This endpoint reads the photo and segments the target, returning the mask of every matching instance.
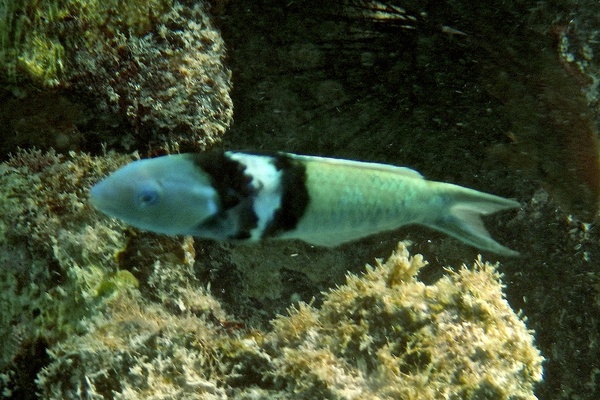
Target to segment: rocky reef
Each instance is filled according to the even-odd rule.
[[[541,356],[533,344],[531,333],[503,297],[500,276],[493,265],[477,260],[471,269],[464,266],[429,285],[419,282],[416,277],[420,269],[427,264],[420,255],[410,256],[404,244],[400,243],[397,249],[384,264],[379,261],[360,276],[349,275],[345,284],[326,294],[322,305],[319,309],[303,304],[291,311],[290,316],[277,318],[273,323],[274,331],[267,336],[272,342],[275,368],[275,381],[284,384],[301,398],[380,399],[429,399],[450,398],[473,399],[489,398],[508,399],[534,399],[533,387],[542,377]]]
[[[419,281],[416,275],[426,263],[420,255],[411,257],[402,243],[385,264],[379,261],[360,275],[349,275],[345,284],[324,294],[321,307],[300,302],[285,315],[273,319],[271,329],[251,327],[225,311],[197,275],[198,265],[206,261],[196,255],[193,241],[135,232],[90,210],[85,200],[88,186],[102,175],[130,158],[111,154],[101,157],[72,153],[66,156],[36,151],[20,151],[0,169],[1,260],[0,331],[4,338],[0,368],[0,391],[5,397],[57,399],[94,398],[134,399],[155,398],[214,399],[414,398],[435,399],[441,396],[466,399],[534,399],[533,386],[541,377],[542,359],[522,318],[513,312],[502,294],[502,283],[494,265],[477,260],[472,268],[448,269],[443,277],[430,285]]]
[[[9,130],[19,132],[2,141],[0,151],[5,152],[21,146],[34,144],[63,151],[85,148],[94,149],[100,143],[127,150],[152,148],[157,150],[200,149],[218,141],[232,120],[232,103],[230,97],[230,72],[224,64],[225,48],[219,31],[215,28],[205,3],[163,0],[123,2],[117,1],[63,1],[59,0],[25,1],[3,0],[0,4],[0,75],[6,107],[0,115],[0,120]],[[65,114],[64,107],[45,101],[49,94],[55,98],[61,98],[71,108],[82,109],[87,118],[73,118],[71,125],[47,116]],[[24,126],[22,120],[31,118],[32,111],[43,123],[30,123]],[[37,142],[31,131],[44,132],[45,139]]]
[[[195,2],[187,0],[116,1],[0,0],[0,127],[0,272],[0,392],[6,398],[238,398],[242,399],[291,398],[413,397],[430,395],[429,386],[468,398],[598,399],[600,361],[600,233],[597,228],[598,186],[598,3],[579,0],[532,2],[516,0],[481,3],[459,0],[436,2],[350,0],[277,2],[272,0]],[[167,152],[203,149],[223,140],[228,149],[288,151],[407,165],[430,177],[520,200],[521,210],[484,221],[495,237],[521,253],[521,257],[501,261],[502,282],[491,265],[476,261],[474,268],[443,270],[478,260],[476,250],[424,228],[409,227],[328,251],[292,242],[245,247],[142,233],[94,213],[85,198],[89,185],[134,158]],[[387,263],[377,263],[363,275],[365,262],[388,258],[398,240],[412,240],[411,252],[423,254],[429,262],[417,275],[403,274],[402,283],[388,285],[390,271],[399,263],[422,265],[399,249]],[[501,292],[534,333],[544,358],[544,380],[539,383],[539,354],[531,345],[531,335],[502,299]],[[232,120],[232,98],[236,105],[236,125],[222,137]],[[459,348],[448,337],[474,339]],[[517,348],[500,337],[502,333],[519,341]],[[450,376],[447,368],[461,368],[463,373]],[[481,284],[474,294],[471,280]]]

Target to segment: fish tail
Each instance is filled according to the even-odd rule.
[[[457,187],[458,190],[450,196],[450,202],[447,209],[439,219],[426,224],[431,228],[443,232],[477,248],[506,256],[518,256],[519,253],[504,246],[494,240],[485,227],[481,218],[483,216],[507,209],[517,208],[521,205],[518,202],[493,195],[465,188]]]

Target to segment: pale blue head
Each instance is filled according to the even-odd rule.
[[[122,220],[135,227],[153,232],[173,235],[182,234],[191,234],[196,226],[215,214],[218,209],[218,197],[207,175],[195,165],[192,159],[184,154],[135,161],[121,168],[91,188],[90,193],[90,201],[99,210],[108,215]]]

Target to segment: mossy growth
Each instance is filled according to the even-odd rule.
[[[168,398],[205,399],[397,399],[535,399],[532,386],[541,379],[541,357],[522,319],[512,311],[503,296],[500,276],[492,265],[478,261],[471,269],[463,267],[429,286],[416,280],[416,273],[425,263],[420,255],[411,258],[402,243],[386,263],[378,263],[361,276],[350,275],[346,284],[326,294],[323,306],[319,309],[303,303],[274,321],[272,332],[255,331],[227,321],[229,317],[220,311],[217,320],[208,313],[172,313],[159,304],[146,302],[136,291],[114,295],[107,303],[107,313],[96,317],[87,335],[68,338],[50,349],[52,361],[38,376],[37,385],[45,399],[72,398],[77,392],[92,397],[108,396],[118,399]],[[215,301],[203,294],[205,307]],[[182,303],[189,304],[192,300],[183,294]],[[68,368],[70,373],[65,380],[63,371]]]
[[[98,321],[110,321],[111,326],[122,327],[111,318],[134,319],[123,306],[117,308],[127,315],[120,317],[113,304],[120,304],[131,297],[142,299],[146,296],[160,301],[156,307],[180,313],[208,314],[216,320],[224,319],[219,304],[206,294],[202,286],[193,281],[193,246],[190,239],[183,240],[163,236],[134,234],[119,221],[107,218],[94,210],[87,202],[88,188],[109,172],[130,161],[133,157],[111,153],[99,158],[73,152],[66,155],[33,151],[17,151],[6,163],[0,164],[0,335],[5,338],[0,344],[0,393],[22,399],[35,390],[34,378],[52,357],[47,357],[71,340],[79,340],[91,331],[94,338],[105,333]],[[135,331],[136,322],[131,320],[130,325]]]
[[[213,23],[206,3],[168,0],[130,1],[108,0],[0,0],[0,88],[8,89],[7,101],[18,95],[18,101],[12,101],[12,110],[4,115],[5,123],[20,134],[2,147],[13,150],[15,145],[28,146],[32,140],[34,146],[47,148],[51,146],[61,151],[76,149],[97,149],[100,143],[127,150],[151,147],[158,152],[199,150],[218,141],[233,120],[233,105],[229,94],[231,87],[231,73],[225,64],[225,44]],[[49,91],[50,97],[68,96],[75,109],[84,112],[83,118],[55,121],[43,113],[45,96],[37,96],[38,91]],[[34,114],[33,121],[48,119],[50,131],[56,131],[56,139],[36,137],[26,130],[32,123],[22,123],[23,119],[31,120],[30,114]],[[65,112],[54,106],[53,111],[57,113]]]
[[[327,294],[320,310],[304,304],[292,310],[290,316],[277,318],[273,323],[274,331],[269,336],[275,366],[273,373],[275,382],[297,394],[297,398],[394,399],[535,399],[533,392],[534,384],[542,379],[542,357],[533,344],[532,335],[521,318],[513,312],[503,295],[500,275],[494,266],[477,259],[472,269],[463,266],[456,272],[451,270],[435,284],[427,285],[416,279],[417,271],[426,264],[420,255],[410,257],[405,246],[401,244],[386,263],[379,262],[362,276],[348,275],[347,283]]]
[[[172,0],[129,1],[125,2],[114,0],[71,1],[59,0],[26,1],[4,0],[0,3],[0,61],[6,67],[5,72],[9,81],[15,81],[20,76],[26,76],[42,86],[51,87],[57,85],[64,76],[69,63],[66,49],[73,46],[94,47],[101,38],[110,38],[122,32],[128,32],[134,35],[142,35],[148,32],[160,15],[172,5]]]
[[[160,398],[197,399],[226,399],[225,390],[218,384],[224,378],[222,348],[230,348],[229,342],[241,344],[239,340],[231,340],[221,334],[215,325],[191,314],[173,315],[158,304],[147,303],[137,290],[128,293],[120,292],[106,302],[106,313],[97,315],[93,320],[95,328],[84,335],[71,337],[57,344],[50,349],[51,362],[39,373],[36,382],[42,399],[76,398],[79,393],[88,398],[137,399]],[[65,375],[67,369],[72,372]],[[237,353],[244,351],[238,348]]]
[[[120,224],[102,223],[86,202],[88,186],[109,170],[132,159],[128,156],[111,156],[100,160],[81,154],[59,155],[53,152],[45,153],[34,151],[18,151],[0,168],[0,335],[14,339],[3,341],[0,347],[0,368],[4,368],[28,346],[35,342],[51,343],[61,340],[69,335],[84,332],[87,328],[86,317],[95,313],[102,304],[96,300],[95,287],[118,269],[112,254],[123,245],[123,240],[116,229]]]

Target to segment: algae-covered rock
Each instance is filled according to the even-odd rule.
[[[214,324],[192,314],[172,315],[158,305],[147,304],[137,291],[120,293],[107,302],[106,313],[94,319],[95,329],[85,335],[72,337],[49,349],[50,363],[37,375],[36,384],[43,399],[55,399],[78,398],[78,392],[88,398],[143,399],[153,398],[160,399],[226,399],[225,388],[219,387],[217,379],[224,365],[220,363],[223,356],[217,353],[222,349],[217,345],[227,341]]]
[[[296,394],[296,398],[373,399],[535,399],[533,392],[534,384],[542,379],[542,357],[533,344],[532,332],[527,329],[522,319],[514,313],[503,296],[500,276],[493,265],[477,260],[472,269],[463,266],[456,272],[448,269],[449,274],[430,286],[416,280],[417,271],[426,264],[420,255],[410,257],[405,246],[401,244],[385,264],[379,261],[362,276],[349,275],[346,284],[326,294],[323,306],[319,310],[304,304],[292,310],[289,317],[280,317],[274,321],[274,331],[269,336],[274,368],[274,381]]]
[[[303,304],[275,320],[271,333],[236,328],[227,331],[224,320],[218,323],[194,314],[170,314],[158,305],[145,303],[136,291],[120,294],[108,302],[107,314],[94,320],[95,328],[83,336],[69,338],[50,349],[51,362],[38,375],[36,383],[46,399],[76,398],[75,393],[121,399],[165,398],[205,399],[431,399],[447,398],[474,399],[535,399],[532,386],[541,379],[541,357],[522,319],[511,310],[502,294],[502,286],[494,266],[478,260],[472,269],[463,267],[430,286],[416,280],[415,275],[425,263],[420,255],[411,258],[403,244],[385,264],[379,262],[363,276],[349,276],[347,284],[326,294],[323,306],[319,309]],[[66,378],[65,368],[72,372]]]
[[[58,86],[71,72],[72,64],[70,58],[74,46],[80,45],[93,46],[103,37],[108,39],[125,34],[129,31],[135,36],[143,35],[149,32],[160,15],[170,9],[173,0],[153,0],[145,2],[91,1],[72,1],[58,0],[36,1],[16,1],[6,0],[1,3],[0,16],[2,23],[0,33],[2,39],[0,55],[3,65],[2,74],[10,81],[14,82],[28,78],[42,86]],[[88,31],[82,30],[84,23]]]
[[[39,99],[35,91],[54,89],[55,96],[67,95],[96,120],[80,128],[88,135],[87,142],[103,142],[129,149],[136,144],[138,149],[151,144],[177,150],[178,146],[200,149],[218,140],[232,120],[232,103],[229,95],[231,73],[224,64],[225,48],[219,32],[214,26],[205,3],[167,0],[127,1],[6,0],[0,3],[0,81],[3,87],[11,87],[21,103],[29,103],[34,110]],[[0,146],[0,150],[26,145],[16,137]],[[2,123],[12,125],[19,124],[21,107]],[[120,128],[124,133],[114,134],[115,128]],[[47,145],[42,140],[37,147]],[[32,83],[37,90],[28,89]],[[62,132],[68,136],[69,129]]]
[[[3,387],[6,393],[16,393],[15,397],[26,398],[25,393],[18,390],[26,388],[39,369],[47,360],[46,347],[70,336],[85,332],[88,327],[86,318],[97,313],[102,304],[96,299],[95,286],[102,281],[104,275],[117,268],[112,254],[125,244],[122,237],[115,230],[118,224],[101,222],[86,203],[87,187],[105,171],[130,160],[129,156],[110,156],[101,161],[86,155],[60,156],[53,152],[20,151],[0,167],[0,336],[7,338],[0,345],[0,367],[5,377],[12,377]]]

